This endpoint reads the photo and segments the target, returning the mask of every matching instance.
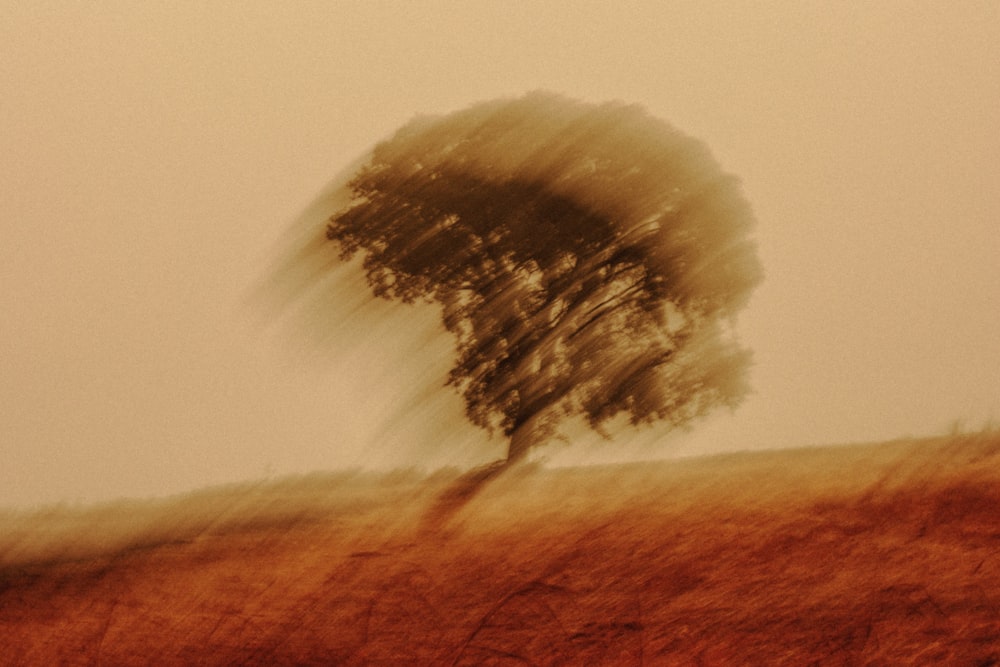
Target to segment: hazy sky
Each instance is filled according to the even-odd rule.
[[[486,460],[503,449],[463,423],[458,395],[432,391],[450,367],[448,339],[437,335],[433,310],[342,303],[344,320],[358,323],[339,332],[334,352],[320,357],[278,328],[262,329],[246,297],[265,276],[282,235],[337,172],[416,113],[447,113],[480,100],[543,88],[593,102],[617,99],[635,103],[707,143],[726,170],[739,175],[760,222],[756,233],[767,277],[738,324],[743,340],[755,350],[754,395],[737,413],[665,442],[663,454],[857,441],[941,433],[957,418],[974,427],[1000,415],[1000,8],[997,2],[762,3],[416,2],[0,2],[0,506],[163,494],[220,482],[353,465]],[[391,315],[377,324],[370,310]]]

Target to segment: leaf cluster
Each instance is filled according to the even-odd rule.
[[[755,248],[748,235],[754,219],[735,179],[721,171],[704,146],[635,107],[616,104],[592,106],[543,92],[483,104],[440,118],[416,118],[374,149],[372,156],[349,183],[354,201],[330,220],[327,233],[347,260],[360,251],[368,282],[376,295],[405,301],[432,300],[442,304],[444,326],[456,336],[458,356],[448,381],[462,393],[471,421],[534,445],[553,433],[561,418],[579,413],[596,429],[623,411],[634,424],[663,419],[680,426],[718,404],[735,405],[745,396],[749,353],[738,346],[728,326],[762,276]]]

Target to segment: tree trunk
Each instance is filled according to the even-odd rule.
[[[506,459],[506,463],[510,464],[521,461],[525,458],[530,450],[538,444],[535,431],[532,427],[532,419],[517,428],[511,435]]]

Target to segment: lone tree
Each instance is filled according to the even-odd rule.
[[[637,424],[663,420],[678,427],[720,405],[735,407],[746,396],[750,353],[739,346],[732,333],[733,319],[763,275],[749,233],[754,219],[735,178],[723,173],[703,145],[635,107],[615,103],[593,106],[543,92],[485,103],[446,116],[414,119],[381,144],[348,183],[352,202],[329,219],[327,234],[346,261],[361,252],[368,284],[379,297],[439,302],[445,327],[457,338],[457,359],[447,382],[464,396],[467,417],[475,424],[509,437],[508,462],[518,459],[553,435],[564,418],[581,415],[599,433],[615,417]]]

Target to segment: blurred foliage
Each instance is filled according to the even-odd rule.
[[[722,172],[703,145],[635,107],[615,103],[593,106],[542,92],[516,99],[487,102],[440,118],[417,117],[377,147],[348,183],[353,200],[330,219],[327,232],[346,260],[361,252],[368,282],[376,295],[405,301],[430,300],[442,304],[444,326],[457,337],[458,357],[448,381],[464,395],[467,416],[477,425],[511,436],[510,457],[517,457],[552,435],[563,417],[581,414],[595,430],[623,412],[633,425],[661,420],[679,426],[719,405],[736,406],[748,391],[746,376],[751,354],[737,344],[730,325],[763,275],[749,235],[754,219],[735,178]]]

